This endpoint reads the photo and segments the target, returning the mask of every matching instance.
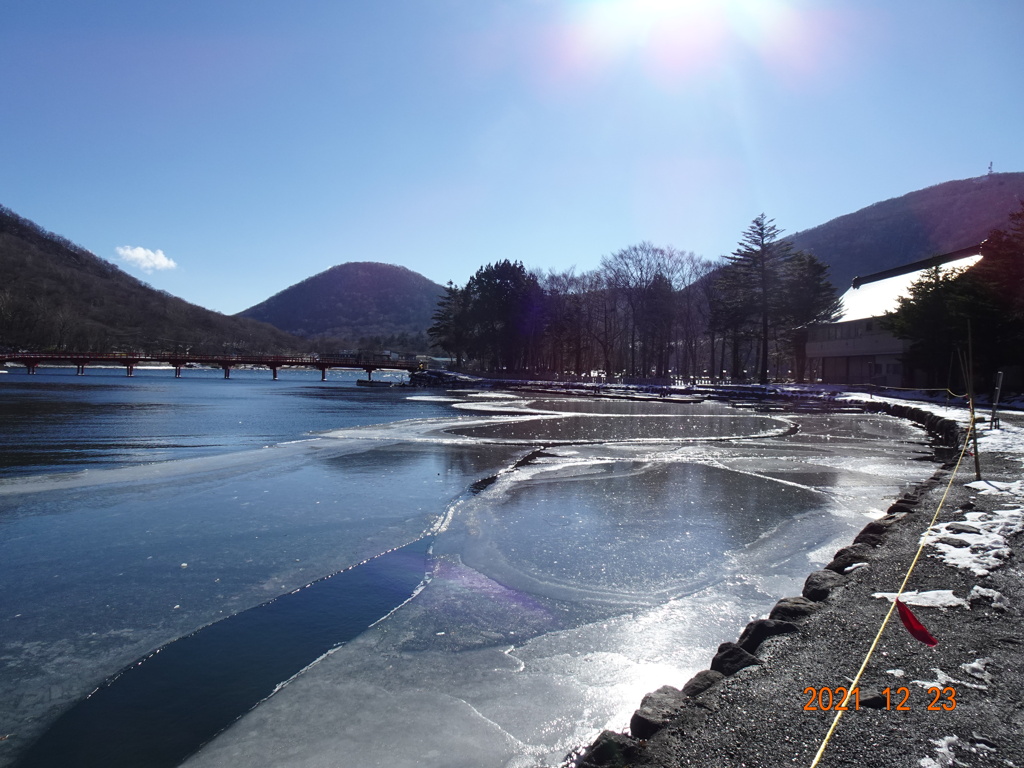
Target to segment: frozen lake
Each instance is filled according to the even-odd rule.
[[[665,684],[679,685],[708,664],[716,647],[784,596],[798,593],[806,573],[822,565],[900,491],[932,474],[922,431],[884,415],[763,414],[719,404],[644,403],[355,387],[353,374],[285,373],[277,383],[265,372],[188,371],[176,381],[168,371],[143,371],[131,380],[114,370],[75,377],[68,371],[0,376],[0,578],[0,720],[11,737],[0,743],[0,765],[8,764],[45,731],[32,765],[175,765],[204,766],[419,766],[521,768],[554,765],[604,727],[622,729],[646,692]],[[91,699],[96,716],[77,703],[115,674],[164,647]],[[118,757],[114,748],[136,740],[162,755]],[[182,734],[171,746],[138,736],[148,728]]]

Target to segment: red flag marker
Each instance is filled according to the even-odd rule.
[[[898,599],[895,599],[900,618],[905,627],[913,637],[931,647],[936,646],[938,642],[918,620],[906,605]]]

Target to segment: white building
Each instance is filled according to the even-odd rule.
[[[927,270],[938,267],[943,271],[966,268],[981,260],[980,245],[975,246],[854,279],[851,288],[842,296],[843,314],[838,322],[809,328],[806,352],[811,371],[817,371],[822,383],[853,385],[866,384],[895,387],[915,385],[913,372],[905,370],[903,356],[909,345],[908,341],[898,339],[882,327],[880,318],[898,307],[899,298],[909,295],[910,286],[922,277]]]

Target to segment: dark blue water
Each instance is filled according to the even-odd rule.
[[[138,369],[129,381],[121,369],[88,368],[86,376],[74,376],[74,369],[42,369],[32,377],[13,367],[0,381],[0,476],[103,467],[219,454],[224,451],[258,447],[295,439],[327,429],[392,421],[401,405],[401,418],[433,417],[447,410],[434,403],[408,401],[409,388],[373,389],[356,387],[355,380],[366,376],[361,372],[331,371],[327,382],[320,382],[320,371],[286,370],[275,383],[268,371],[235,371],[228,381],[218,369],[186,369],[178,380],[171,370]],[[377,379],[404,382],[404,375],[378,372]]]
[[[426,538],[218,622],[171,643],[124,670],[61,716],[16,765],[26,768],[172,768],[261,701],[271,695],[278,686],[339,645],[354,638],[410,597],[424,579],[429,542]]]

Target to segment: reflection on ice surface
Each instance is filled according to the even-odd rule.
[[[602,728],[621,725],[644,693],[666,683],[681,685],[690,673],[704,666],[713,647],[692,644],[693,635],[711,637],[729,630],[730,620],[751,610],[753,604],[725,603],[700,595],[687,602],[674,602],[640,615],[622,615],[571,629],[549,632],[519,645],[498,644],[454,652],[442,647],[407,647],[422,612],[443,609],[440,604],[452,586],[442,585],[441,592],[409,605],[391,627],[380,626],[333,654],[264,704],[187,765],[315,766],[345,756],[345,765],[410,767],[429,765],[475,768],[482,766],[531,766],[559,762],[570,750]]]
[[[491,498],[473,500],[474,531],[459,546],[465,561],[484,572],[500,575],[501,583],[521,585],[533,593],[545,594],[581,603],[581,600],[641,605],[663,601],[668,596],[695,590],[719,569],[722,554],[743,549],[767,531],[810,513],[826,514],[830,505],[823,493],[789,483],[777,483],[700,462],[617,460],[596,465],[596,471],[565,474],[546,464],[547,472],[515,474],[489,491]],[[528,475],[518,482],[512,479],[516,474]]]
[[[341,758],[355,766],[420,766],[522,768],[556,764],[603,728],[623,729],[644,693],[666,684],[679,685],[708,664],[719,642],[735,638],[749,619],[765,614],[778,597],[797,593],[807,572],[820,566],[864,524],[867,513],[931,470],[915,458],[915,447],[897,440],[914,434],[909,428],[885,417],[864,417],[846,431],[856,440],[890,438],[869,446],[838,436],[823,448],[817,437],[829,432],[826,416],[799,417],[809,432],[772,438],[750,429],[754,438],[732,444],[648,443],[597,444],[544,449],[454,507],[451,521],[435,543],[431,581],[415,600],[302,675],[194,757],[188,766],[320,766]],[[445,431],[454,442],[468,437],[465,422]]]

